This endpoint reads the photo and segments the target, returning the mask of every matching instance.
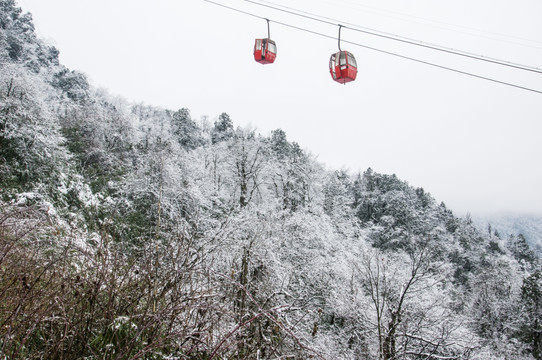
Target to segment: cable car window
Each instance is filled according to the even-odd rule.
[[[357,64],[355,59],[353,55],[349,53],[348,54],[348,64],[352,66],[357,68]]]
[[[345,52],[341,52],[340,55],[340,64],[341,66],[346,65],[346,59]]]
[[[336,58],[335,54],[333,54],[330,59],[330,62],[329,66],[331,74],[334,80],[335,78],[336,80],[336,61],[335,63]]]
[[[262,40],[258,39],[256,41],[256,48],[255,46],[256,51],[261,50],[261,41]]]
[[[277,51],[275,43],[273,41],[269,41],[268,44],[268,51],[274,54],[276,54]]]

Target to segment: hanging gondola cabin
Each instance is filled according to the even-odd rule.
[[[341,51],[331,55],[329,65],[330,69],[330,73],[333,79],[338,82],[344,84],[348,82],[356,80],[357,70],[357,64],[355,59],[353,55],[347,51]]]
[[[269,64],[274,62],[276,57],[277,52],[277,48],[275,42],[268,38],[264,39],[256,39],[254,49],[254,59],[258,62],[262,64]]]

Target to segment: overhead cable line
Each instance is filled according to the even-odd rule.
[[[375,36],[405,43],[434,50],[478,60],[518,69],[542,74],[542,69],[530,66],[519,64],[504,60],[479,55],[434,44],[424,42],[404,37],[387,33],[382,31],[361,26],[326,17],[285,6],[275,4],[269,1],[263,1],[271,5],[264,4],[251,0],[243,0],[246,2],[269,8],[329,25],[337,25],[339,22],[344,28],[363,33]],[[354,27],[344,26],[349,25]]]
[[[483,38],[510,43],[513,44],[538,49],[542,49],[540,46],[526,44],[515,41],[503,39],[505,38],[513,39],[536,44],[542,44],[542,42],[540,41],[518,36],[510,35],[502,33],[456,24],[448,22],[436,20],[414,15],[361,4],[357,3],[348,3],[347,1],[345,5],[353,5],[370,9],[377,15],[397,19],[403,21],[407,21],[446,30]],[[470,32],[462,31],[452,28],[456,28],[473,31],[476,33]],[[420,22],[413,20],[409,20],[408,18],[421,20],[424,22]],[[495,36],[503,38],[501,39],[487,36],[488,35]],[[272,3],[273,2],[262,0],[264,2]],[[484,32],[487,35],[483,35]]]
[[[528,91],[542,94],[542,91],[511,83],[487,77],[464,71],[433,63],[399,54],[365,45],[355,42],[342,39],[342,42],[347,43],[378,52],[393,56],[412,61],[461,74],[509,86]],[[330,39],[338,40],[338,38],[330,35],[325,34],[308,29],[282,22],[271,20],[267,18],[242,10],[210,0],[202,0],[204,1],[233,11],[264,20],[268,20],[280,25],[316,35]]]

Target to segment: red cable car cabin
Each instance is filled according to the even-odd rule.
[[[347,51],[341,51],[331,55],[329,66],[330,68],[330,73],[333,79],[338,82],[344,84],[348,82],[356,80],[357,70],[357,64],[355,59],[353,55]]]
[[[254,49],[254,57],[256,61],[262,64],[269,64],[274,62],[276,57],[277,52],[277,48],[275,42],[268,38],[266,39],[256,39]]]

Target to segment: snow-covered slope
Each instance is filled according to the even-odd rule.
[[[92,88],[83,74],[66,69],[58,62],[58,52],[36,38],[30,14],[22,14],[12,0],[0,0],[0,305],[0,358],[135,358],[208,360],[225,359],[267,360],[276,359],[541,359],[542,279],[539,262],[522,236],[503,235],[520,232],[536,242],[540,222],[515,221],[515,228],[494,225],[490,232],[484,220],[481,232],[469,217],[460,219],[428,193],[393,175],[381,174],[369,169],[363,172],[328,171],[279,128],[264,136],[253,130],[234,127],[233,120],[224,112],[212,124],[192,118],[188,109],[170,110],[128,102]]]

